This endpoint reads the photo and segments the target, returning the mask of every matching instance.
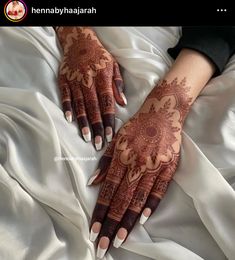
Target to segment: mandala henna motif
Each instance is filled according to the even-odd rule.
[[[94,79],[97,75],[97,71],[106,68],[106,63],[110,63],[112,59],[110,55],[97,40],[97,37],[93,31],[87,28],[74,27],[70,28],[67,27],[57,33],[65,35],[64,29],[66,32],[66,37],[63,43],[64,52],[65,56],[61,68],[61,74],[66,76],[69,81],[75,79],[79,82],[81,81],[83,85],[90,88],[94,84]]]
[[[128,219],[128,224],[122,222],[121,226],[128,226],[128,231],[135,222],[138,215],[143,209],[145,205],[150,205],[154,210],[166,192],[170,182],[176,170],[179,159],[182,125],[192,103],[192,99],[189,94],[190,87],[186,86],[186,79],[180,82],[176,79],[169,83],[164,80],[158,84],[148,96],[146,100],[140,109],[119,131],[116,136],[113,158],[109,167],[106,178],[100,192],[97,205],[105,205],[106,209],[107,219],[116,224]],[[93,221],[96,221],[96,210],[94,210],[93,217]],[[102,228],[106,229],[105,224]],[[115,226],[110,229],[115,229]]]
[[[119,91],[123,91],[123,84],[118,65],[109,52],[106,51],[98,39],[95,33],[92,29],[84,27],[60,27],[56,28],[57,34],[64,52],[64,56],[59,71],[60,78],[59,82],[64,112],[72,110],[72,104],[75,109],[76,117],[81,128],[88,125],[88,120],[91,124],[93,129],[93,134],[104,136],[103,129],[111,125],[114,134],[115,112],[115,99]]]

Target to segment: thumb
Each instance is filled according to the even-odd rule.
[[[115,146],[115,142],[116,138],[114,137],[112,141],[108,146],[104,154],[101,158],[98,164],[98,166],[94,174],[95,175],[92,175],[88,181],[87,186],[96,185],[102,182],[105,178],[107,174],[110,164],[112,160],[114,150]]]
[[[123,92],[124,92],[124,84],[119,68],[119,64],[118,66],[117,62],[114,62],[113,75],[113,91],[116,102],[120,105],[123,106],[127,105],[127,100]]]

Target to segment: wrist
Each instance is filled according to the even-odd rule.
[[[176,78],[171,81],[163,80],[159,82],[149,94],[146,100],[151,103],[156,107],[158,107],[159,112],[166,110],[173,114],[171,120],[178,120],[182,125],[190,109],[194,99],[190,92],[190,87],[186,83],[186,78],[180,81]]]
[[[63,27],[55,27],[55,30],[57,34],[59,41],[64,52],[66,51],[68,45],[70,46],[73,42],[73,47],[74,45],[74,44],[78,44],[82,41],[86,40],[87,41],[93,40],[97,41],[97,44],[100,45],[102,45],[101,44],[96,34],[91,27],[81,27],[75,26],[65,27],[61,26]]]

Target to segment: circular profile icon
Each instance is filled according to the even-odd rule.
[[[25,3],[21,0],[17,1],[13,1],[11,0],[7,2],[4,8],[4,12],[7,19],[13,22],[19,22],[23,20],[26,17],[27,13],[27,7]]]

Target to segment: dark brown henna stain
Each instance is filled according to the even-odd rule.
[[[174,96],[174,98],[176,102],[175,109],[179,111],[181,116],[180,122],[183,122],[189,110],[192,103],[192,97],[188,96],[187,93],[189,92],[190,88],[189,86],[186,86],[186,81],[185,77],[180,83],[177,78],[176,78],[171,82],[170,83],[165,80],[164,80],[157,85],[149,95],[148,98],[156,98],[159,100],[166,96]]]
[[[98,40],[96,35],[91,29],[78,27],[69,27],[71,28],[66,28],[62,31],[58,33],[59,38],[64,51],[64,59],[60,69],[61,74],[67,77],[68,81],[76,80],[83,83],[81,84],[89,88],[92,87],[95,78],[97,74],[98,70],[105,69],[107,65],[105,64],[112,61],[110,54],[105,50]]]
[[[114,129],[115,101],[113,91],[113,72],[118,73],[118,65],[110,54],[103,47],[93,30],[85,27],[59,27],[56,31],[64,52],[64,57],[60,67],[60,77],[63,77],[67,83],[68,89],[70,89],[72,94],[72,101],[77,110],[77,118],[82,117],[87,117],[90,123],[95,127],[93,131],[103,137],[104,133],[100,134],[100,124],[104,123],[104,127],[110,126]],[[63,93],[63,102],[68,101],[69,97],[68,93]],[[83,101],[81,98],[80,91],[83,95]],[[118,80],[122,80],[120,75]],[[95,128],[97,124],[99,128]],[[83,105],[85,105],[85,111],[83,106]]]
[[[158,206],[159,202],[166,192],[178,164],[181,141],[182,124],[189,110],[192,99],[187,95],[190,88],[186,86],[185,80],[178,83],[176,79],[170,83],[164,81],[157,86],[150,94],[139,111],[120,129],[116,137],[115,147],[113,159],[106,178],[107,184],[103,187],[97,202],[110,207],[107,216],[116,223],[121,221],[124,215],[126,220],[120,223],[129,229],[133,226],[137,215],[142,211],[144,207],[148,206],[153,210]],[[126,167],[127,171],[119,176],[117,169],[123,169]],[[129,225],[124,223],[128,220]],[[104,229],[109,228],[104,226]]]

